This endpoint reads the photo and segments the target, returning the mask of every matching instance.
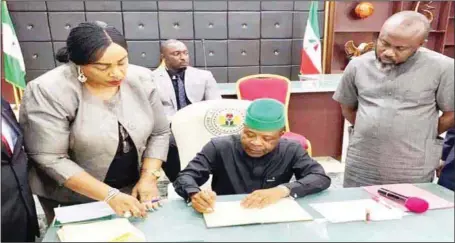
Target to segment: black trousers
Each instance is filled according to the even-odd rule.
[[[172,134],[171,135],[169,144],[169,148],[166,162],[162,164],[162,168],[170,182],[173,183],[176,179],[181,169],[180,162],[179,154],[178,153],[178,149],[174,138]]]

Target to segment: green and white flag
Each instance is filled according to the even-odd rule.
[[[300,72],[302,75],[311,74],[318,74],[322,73],[321,62],[321,47],[319,27],[318,16],[318,1],[312,1],[310,6],[309,17],[308,17],[305,31],[304,36],[302,49],[301,54],[301,61]]]
[[[20,46],[8,11],[6,2],[2,1],[1,9],[2,31],[2,37],[4,65],[4,77],[6,81],[10,83],[14,86],[21,89],[25,89],[26,85],[25,78],[25,66]]]

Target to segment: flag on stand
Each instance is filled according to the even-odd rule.
[[[2,0],[1,10],[2,32],[3,55],[4,75],[5,81],[12,84],[16,88],[25,89],[26,85],[25,78],[25,66],[20,46],[8,11],[6,2]]]
[[[321,74],[322,73],[321,62],[321,53],[322,45],[321,47],[320,37],[318,17],[318,1],[312,1],[310,6],[309,17],[308,16],[303,42],[303,47],[301,53],[300,75]]]

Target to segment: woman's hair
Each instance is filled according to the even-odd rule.
[[[111,43],[115,43],[121,46],[127,50],[127,43],[124,37],[115,27],[107,25],[106,23],[99,21],[94,22],[87,22],[79,24],[79,25],[71,30],[66,41],[66,47],[61,48],[56,54],[56,58],[59,62],[66,63],[70,61],[78,65],[84,65],[92,63],[98,60],[104,53],[104,52]]]

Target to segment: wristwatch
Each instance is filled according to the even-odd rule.
[[[143,169],[142,171],[145,173],[147,173],[152,175],[156,177],[156,179],[159,179],[161,176],[161,171],[158,169],[150,170],[152,169]]]

